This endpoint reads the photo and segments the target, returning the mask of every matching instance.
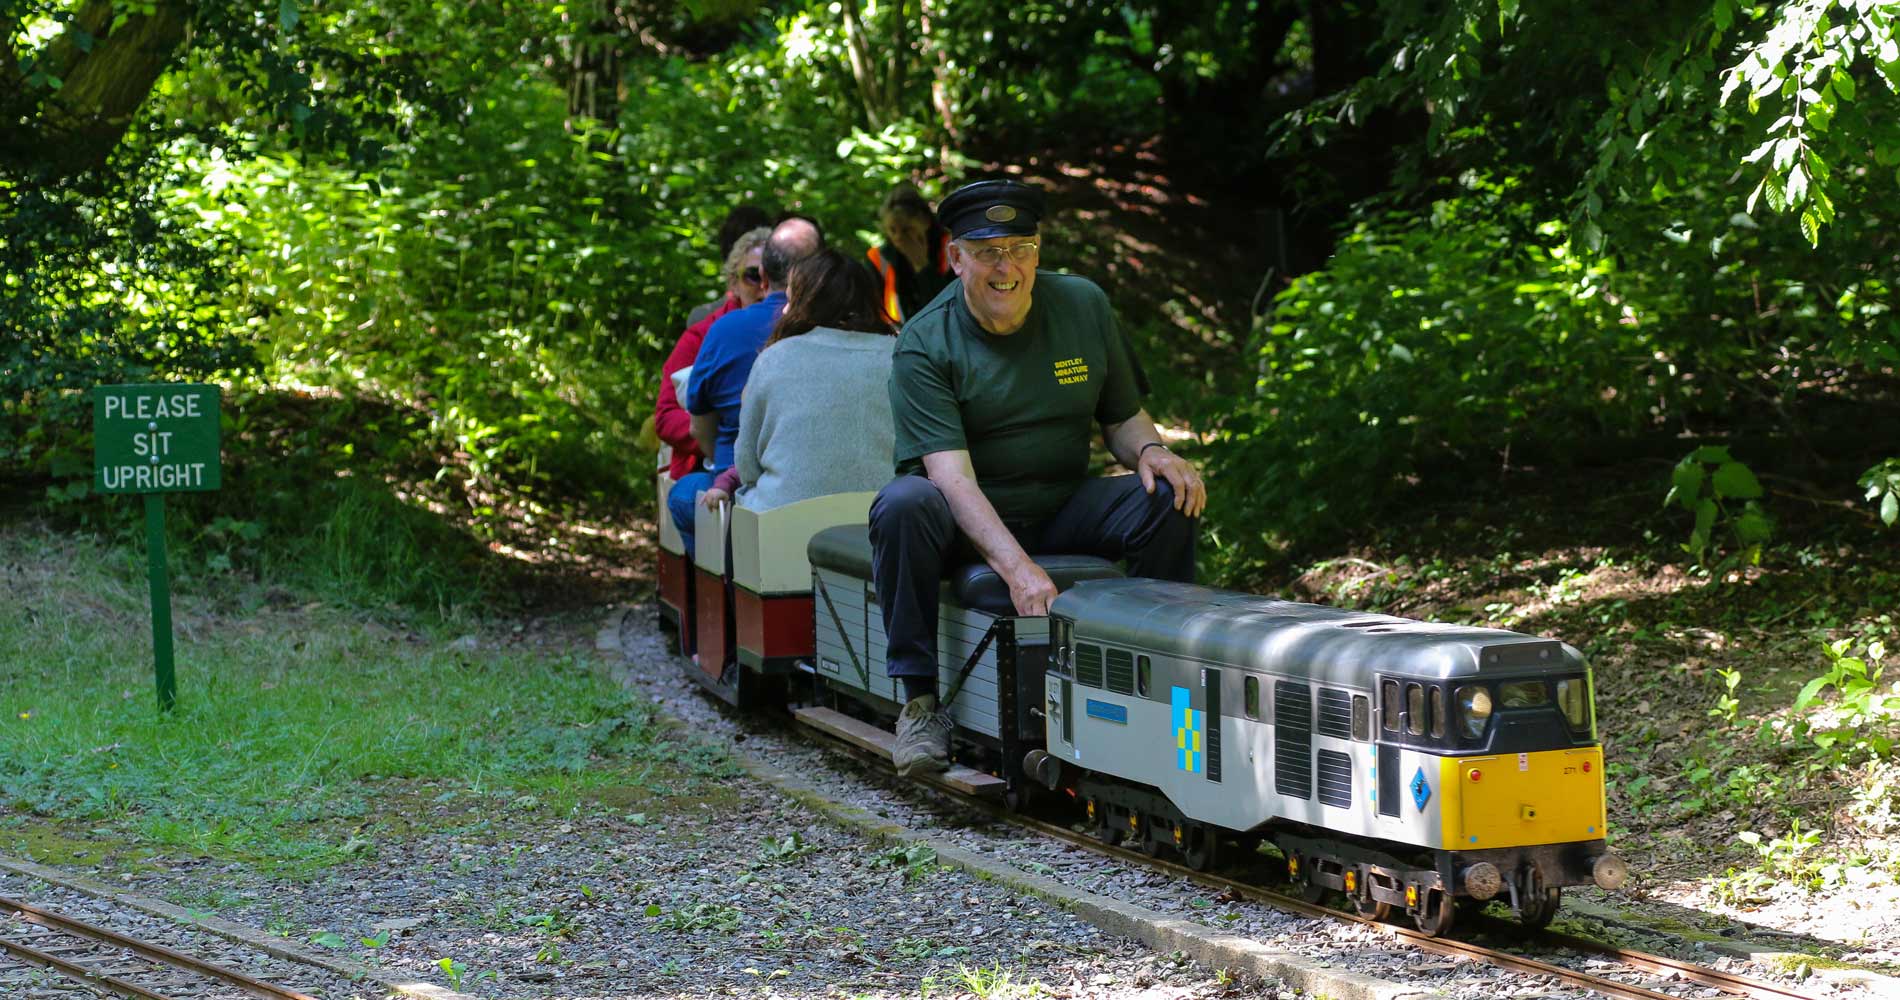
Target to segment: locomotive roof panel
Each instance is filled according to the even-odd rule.
[[[1077,639],[1189,657],[1207,662],[1365,686],[1368,670],[1428,679],[1523,673],[1555,668],[1584,669],[1581,653],[1561,642],[1506,630],[1421,621],[1150,579],[1085,581],[1056,599],[1052,612],[1075,620]]]

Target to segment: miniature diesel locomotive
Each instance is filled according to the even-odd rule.
[[[1606,846],[1603,760],[1595,732],[1590,671],[1578,650],[1560,642],[1508,631],[1429,623],[1161,581],[1124,578],[1113,564],[1090,556],[1037,557],[1061,592],[1047,617],[1017,617],[1001,578],[980,563],[948,574],[939,601],[939,701],[955,722],[955,754],[1018,804],[1034,792],[1076,799],[1096,835],[1208,867],[1227,843],[1272,842],[1285,858],[1289,877],[1311,898],[1338,890],[1369,916],[1402,910],[1428,934],[1448,931],[1460,900],[1505,899],[1528,927],[1549,923],[1565,885],[1621,886],[1627,868]],[[689,674],[733,704],[846,701],[861,715],[889,719],[902,697],[885,673],[883,623],[872,584],[865,494],[821,498],[763,513],[701,510],[693,565],[663,567],[663,594],[685,649],[699,652]]]
[[[1291,877],[1313,894],[1341,890],[1369,915],[1402,908],[1430,934],[1450,929],[1456,900],[1506,897],[1526,926],[1543,926],[1556,913],[1562,886],[1594,883],[1612,889],[1622,885],[1626,866],[1606,846],[1602,754],[1595,733],[1588,667],[1577,650],[1557,641],[1501,630],[1429,623],[1160,581],[1127,579],[1083,582],[1057,597],[1050,615],[1052,654],[1045,680],[1048,762],[1038,760],[1037,772],[1080,797],[1100,830],[1124,827],[1150,848],[1173,847],[1205,866],[1225,835],[1263,835],[1281,848]]]

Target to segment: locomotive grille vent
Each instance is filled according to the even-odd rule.
[[[1317,787],[1317,797],[1323,804],[1340,808],[1350,809],[1352,805],[1352,772],[1351,761],[1348,755],[1331,751],[1322,750],[1317,753],[1318,782]]]
[[[1134,671],[1132,654],[1124,650],[1109,648],[1106,655],[1107,671],[1106,678],[1108,690],[1125,695],[1132,695],[1134,691]]]
[[[1276,682],[1274,686],[1275,762],[1275,789],[1282,795],[1303,799],[1311,798],[1311,693],[1306,684],[1297,682]]]
[[[1352,739],[1351,697],[1349,693],[1335,689],[1322,688],[1319,692],[1318,712],[1315,729],[1318,734],[1343,739]]]
[[[1091,644],[1078,643],[1075,648],[1075,676],[1077,683],[1098,688],[1103,687],[1103,668],[1101,647]]]
[[[1208,781],[1218,783],[1222,781],[1221,756],[1221,722],[1222,710],[1221,687],[1221,671],[1213,669],[1205,669],[1206,737],[1205,773]]]

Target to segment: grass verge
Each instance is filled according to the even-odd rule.
[[[378,835],[407,833],[426,823],[485,822],[493,816],[625,807],[643,798],[695,793],[731,768],[717,752],[658,725],[649,704],[615,687],[597,666],[572,653],[508,647],[451,619],[392,626],[271,586],[254,600],[176,594],[179,705],[165,718],[155,711],[142,553],[89,538],[0,525],[0,581],[11,598],[0,607],[0,823],[16,829],[15,841],[58,854],[65,837],[118,845],[132,854],[189,852],[274,866],[318,868],[372,847]]]

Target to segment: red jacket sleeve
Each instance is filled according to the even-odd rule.
[[[661,371],[662,376],[655,413],[655,430],[660,439],[674,449],[676,456],[686,450],[698,455],[697,447],[691,435],[690,416],[680,403],[675,392],[672,376],[675,372],[693,363],[710,324],[708,319],[682,332],[681,337],[663,365]]]

